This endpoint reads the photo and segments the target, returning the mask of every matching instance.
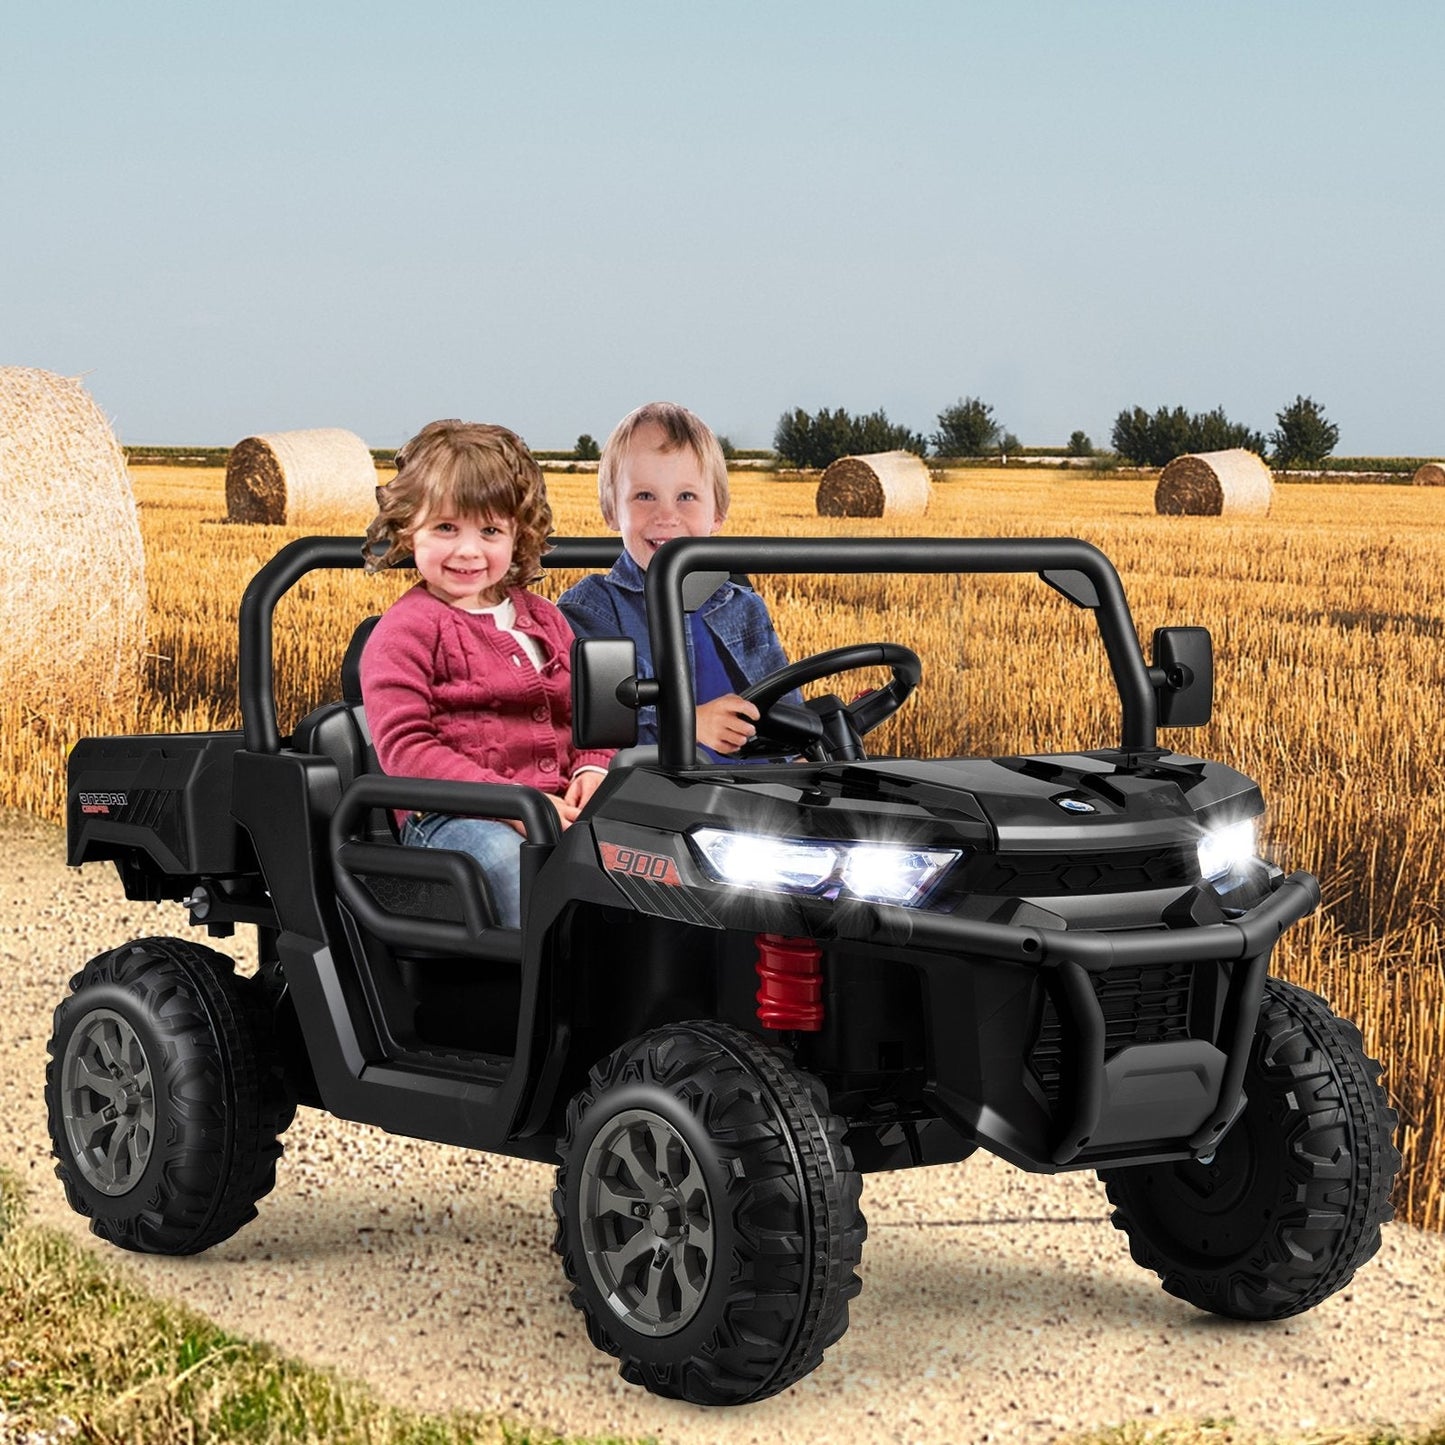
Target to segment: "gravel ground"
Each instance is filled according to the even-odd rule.
[[[962,1165],[869,1176],[862,1199],[870,1227],[850,1329],[813,1375],[779,1398],[727,1412],[656,1400],[619,1380],[612,1362],[591,1348],[551,1251],[550,1168],[402,1138],[303,1109],[287,1137],[276,1188],[247,1229],[202,1257],[181,1260],[126,1255],[98,1242],[66,1207],[49,1159],[41,1086],[51,1009],[84,959],[130,938],[165,932],[206,941],[177,905],[127,904],[109,865],[65,869],[61,830],[12,815],[0,817],[0,1155],[29,1183],[31,1215],[133,1269],[153,1291],[180,1299],[231,1330],[263,1338],[298,1356],[366,1379],[383,1398],[429,1410],[472,1408],[578,1435],[653,1436],[669,1445],[760,1442],[1044,1440],[1129,1419],[1223,1418],[1285,1434],[1384,1422],[1413,1427],[1440,1420],[1445,1361],[1445,1239],[1401,1225],[1387,1226],[1382,1250],[1345,1292],[1294,1321],[1247,1327],[1207,1316],[1169,1297],[1131,1261],[1093,1175],[1030,1176],[982,1154]]]

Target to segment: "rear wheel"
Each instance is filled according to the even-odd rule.
[[[856,1272],[866,1228],[859,1205],[861,1182],[821,1084],[758,1039],[725,1025],[700,1021],[661,1028],[622,1048],[598,1066],[569,1108],[553,1202],[558,1219],[556,1246],[594,1345],[620,1358],[623,1377],[657,1394],[704,1404],[740,1404],[778,1393],[812,1370],[847,1327],[848,1302],[861,1288]]]
[[[1209,1162],[1188,1161],[1100,1171],[1115,1209],[1112,1222],[1128,1236],[1134,1261],[1160,1274],[1165,1290],[1215,1314],[1254,1320],[1281,1318],[1307,1310],[1341,1288],[1379,1248],[1381,1224],[1393,1216],[1388,1196],[1400,1159],[1392,1138],[1397,1118],[1379,1082],[1380,1065],[1366,1056],[1355,1024],[1337,1017],[1321,998],[1294,985],[1269,979],[1244,1081],[1248,1104]]]
[[[71,995],[56,1009],[46,1076],[46,1101],[56,1169],[72,1208],[91,1219],[93,1233],[125,1249],[161,1254],[194,1254],[228,1237],[256,1215],[255,1202],[273,1188],[280,1135],[294,1114],[295,1100],[286,1084],[272,1038],[270,1013],[254,981],[237,977],[229,957],[178,939],[152,937],[95,957],[71,982]]]

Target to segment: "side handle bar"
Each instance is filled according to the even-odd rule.
[[[442,953],[515,961],[521,957],[517,930],[497,927],[488,882],[475,858],[450,850],[400,847],[390,843],[367,843],[358,837],[369,809],[379,807],[516,819],[526,827],[523,857],[545,855],[560,837],[557,813],[544,794],[530,787],[370,775],[357,778],[343,793],[330,823],[331,866],[338,895],[367,928],[393,946],[426,948]],[[367,874],[450,885],[464,915],[461,922],[394,914],[381,907],[357,876]],[[523,864],[524,892],[535,869]]]
[[[408,811],[436,812],[522,821],[528,842],[555,846],[561,836],[556,809],[541,791],[524,785],[475,783],[372,774],[356,778],[343,793],[331,821],[331,842],[334,849],[355,835],[366,811],[376,806]]]

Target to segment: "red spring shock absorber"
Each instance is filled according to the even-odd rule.
[[[759,951],[756,967],[761,983],[756,995],[758,1019],[765,1028],[814,1032],[821,1030],[823,1022],[821,949],[813,940],[761,932],[755,938]]]

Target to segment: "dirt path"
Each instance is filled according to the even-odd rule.
[[[232,1330],[262,1337],[299,1356],[367,1379],[384,1398],[433,1410],[465,1406],[576,1434],[652,1435],[664,1443],[1038,1440],[1132,1418],[1221,1417],[1281,1433],[1384,1422],[1411,1426],[1439,1420],[1445,1364],[1445,1238],[1389,1225],[1381,1253],[1345,1292],[1303,1317],[1270,1326],[1238,1326],[1200,1313],[1164,1294],[1153,1277],[1133,1265],[1093,1175],[1028,1176],[982,1154],[964,1165],[868,1177],[863,1198],[870,1229],[850,1330],[815,1374],[781,1397],[735,1411],[712,1411],[656,1400],[619,1380],[612,1362],[592,1349],[551,1254],[550,1169],[391,1136],[303,1109],[288,1136],[277,1187],[251,1226],[204,1257],[182,1260],[128,1256],[97,1242],[66,1208],[50,1166],[41,1091],[50,1012],[84,959],[129,938],[162,932],[194,937],[179,906],[127,905],[109,865],[66,870],[60,830],[0,816],[0,1153],[30,1186],[32,1219],[55,1225]]]

